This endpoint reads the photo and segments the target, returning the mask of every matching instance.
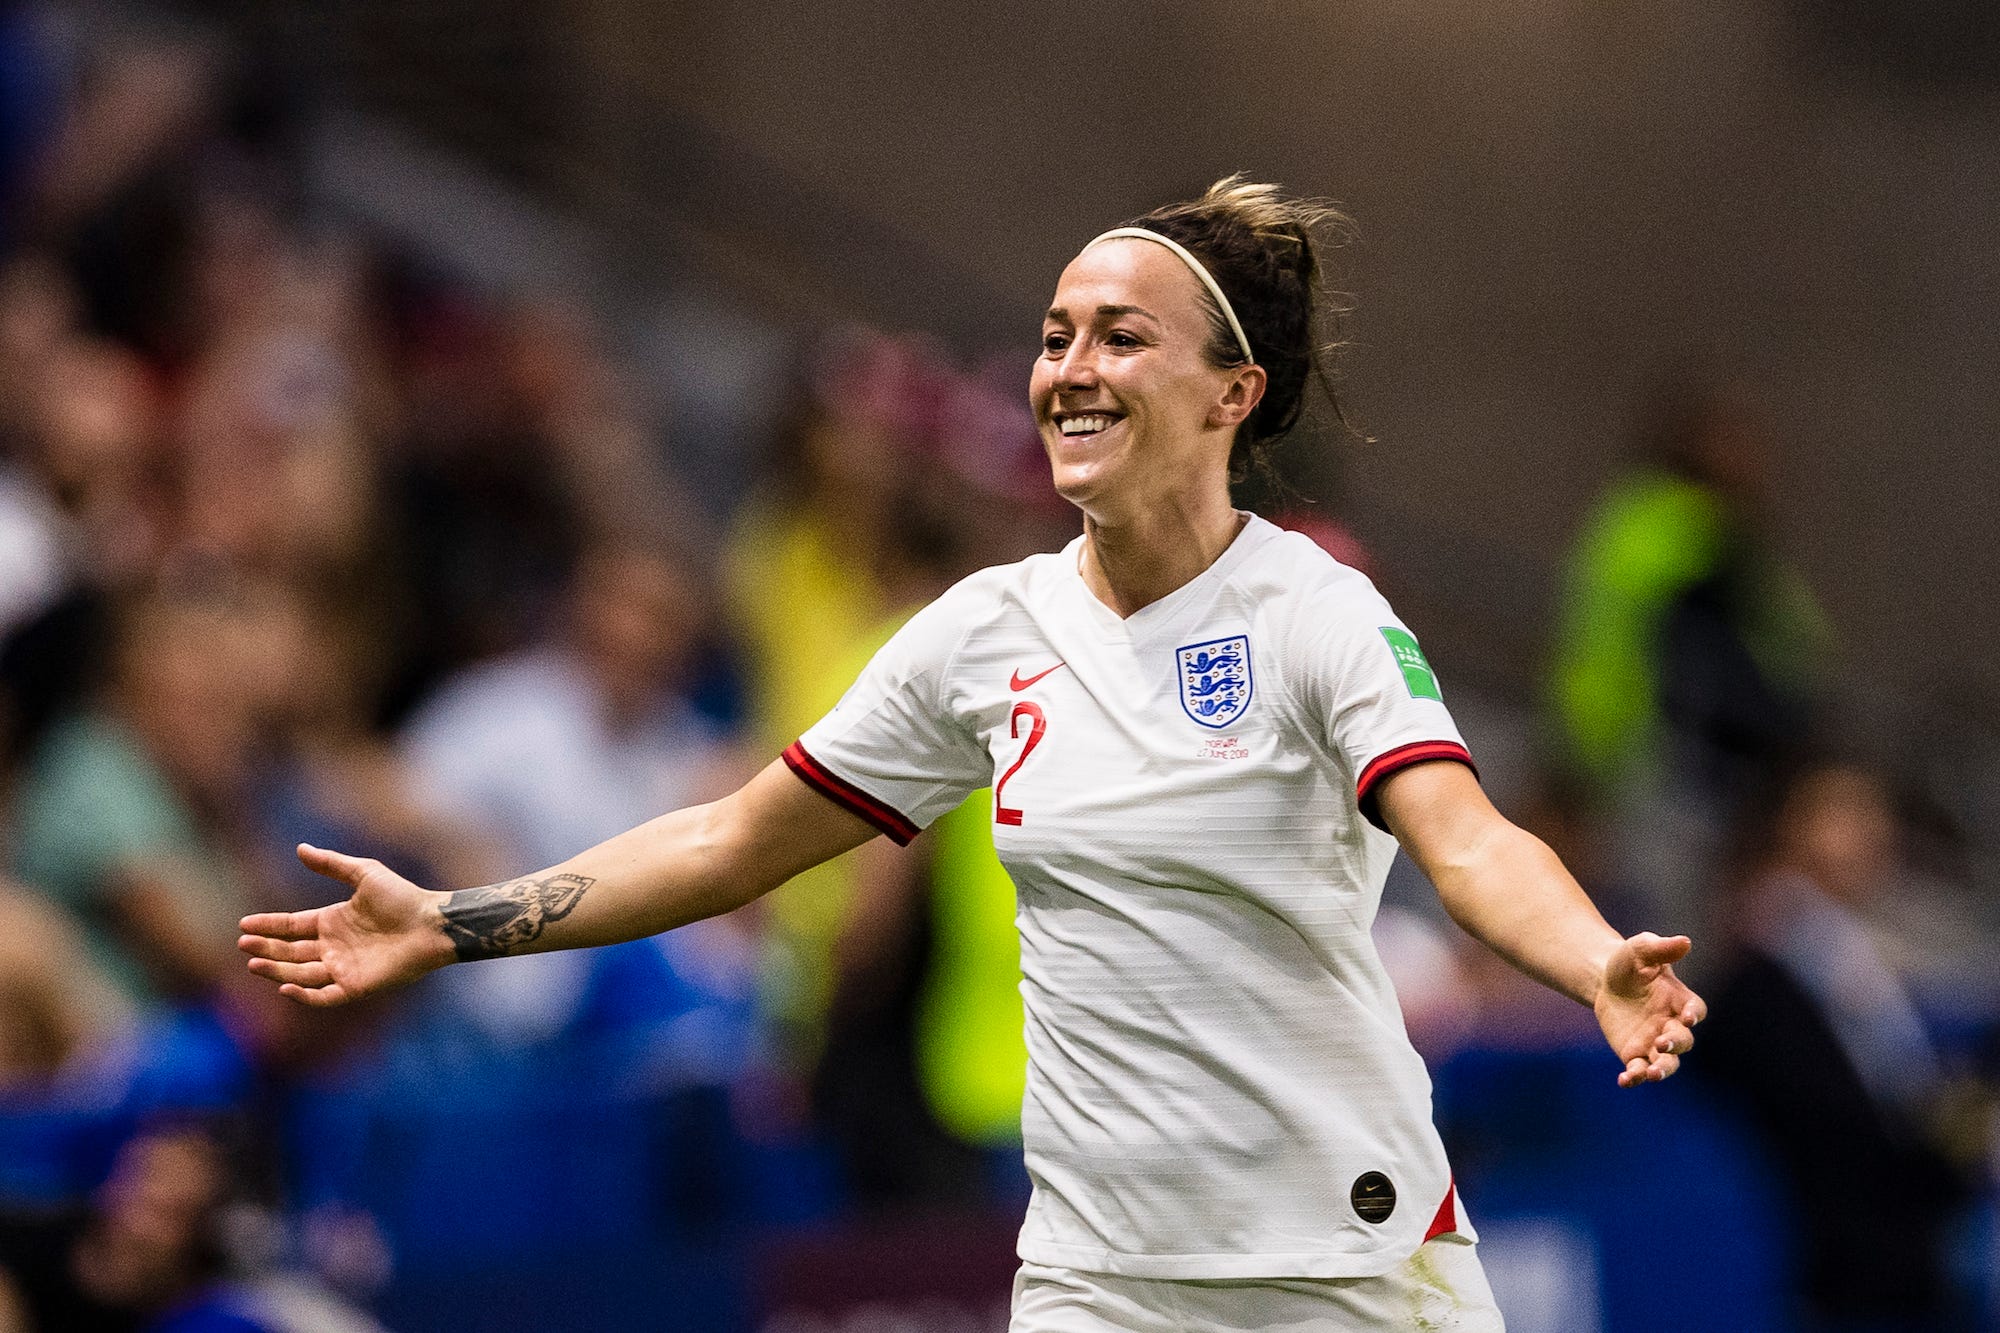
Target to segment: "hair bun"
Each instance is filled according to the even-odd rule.
[[[1238,431],[1231,461],[1235,478],[1269,466],[1270,447],[1294,426],[1302,413],[1307,384],[1317,377],[1327,394],[1337,421],[1348,422],[1335,386],[1333,360],[1344,343],[1337,329],[1348,308],[1321,291],[1321,252],[1350,243],[1355,232],[1350,218],[1327,200],[1289,196],[1276,184],[1249,181],[1238,172],[1215,182],[1197,199],[1161,207],[1130,223],[1171,237],[1199,258],[1225,293],[1267,378],[1264,397]],[[1206,353],[1217,366],[1240,365],[1244,360],[1224,312],[1204,293],[1212,325]]]

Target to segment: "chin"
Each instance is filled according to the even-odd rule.
[[[1053,489],[1062,499],[1081,509],[1088,509],[1093,501],[1103,494],[1102,480],[1091,469],[1057,465],[1052,468],[1051,480]]]

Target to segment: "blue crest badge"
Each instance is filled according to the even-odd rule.
[[[1240,635],[1181,647],[1176,652],[1181,703],[1188,715],[1203,726],[1219,729],[1231,725],[1244,713],[1252,697],[1253,685],[1248,635]]]

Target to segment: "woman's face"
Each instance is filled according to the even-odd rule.
[[[1092,517],[1115,520],[1122,514],[1159,506],[1195,489],[1227,486],[1228,457],[1236,426],[1247,416],[1262,388],[1263,374],[1254,368],[1217,369],[1202,354],[1210,327],[1199,280],[1173,252],[1150,241],[1122,237],[1089,247],[1065,268],[1043,326],[1042,351],[1031,376],[1031,399],[1057,491]]]

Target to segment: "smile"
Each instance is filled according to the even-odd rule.
[[[1074,414],[1059,414],[1056,419],[1058,430],[1065,437],[1087,436],[1102,432],[1121,419],[1116,415],[1104,413],[1078,413]]]

